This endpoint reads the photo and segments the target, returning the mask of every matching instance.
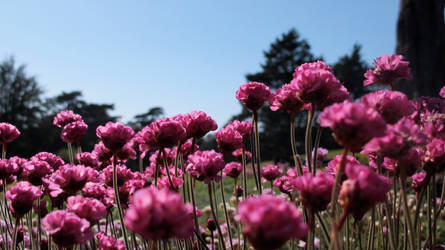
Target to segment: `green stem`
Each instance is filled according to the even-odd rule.
[[[223,175],[221,171],[221,177],[220,188],[223,205],[226,222],[227,225],[227,229],[229,237],[230,243],[231,248],[234,249],[233,244],[231,228],[228,214],[226,204],[224,192],[223,185]]]
[[[13,250],[17,249],[17,237],[18,229],[21,217],[17,217],[19,218],[16,218],[14,229],[13,235],[12,248]]]
[[[262,194],[262,190],[261,175],[261,165],[260,146],[259,136],[258,123],[258,115],[256,111],[254,111],[253,116],[254,123],[255,127],[255,149],[256,155],[255,153],[257,165],[258,185],[259,189],[259,194]]]
[[[307,124],[305,136],[305,148],[307,167],[308,165],[309,170],[315,174],[312,169],[311,166],[312,166],[311,161],[312,156],[311,158],[312,149],[311,151],[312,145],[311,146],[312,140],[312,124],[314,112],[314,108],[312,104],[311,107],[311,108],[308,113]]]
[[[117,177],[117,165],[116,163],[117,155],[114,151],[113,158],[113,184],[115,200],[118,211],[120,221],[122,230],[122,232],[126,249],[131,249],[127,238],[127,235],[124,223],[123,212],[120,200],[118,188]]]
[[[6,143],[3,143],[2,146],[2,159],[6,159]]]
[[[301,162],[300,157],[297,151],[295,143],[295,115],[293,114],[292,113],[291,118],[290,135],[292,152],[295,166],[297,167],[297,172],[300,177],[303,173],[303,171]]]
[[[71,143],[67,143],[68,147],[68,151],[69,159],[71,164],[74,164],[74,159],[72,145]]]
[[[242,165],[243,171],[242,169],[243,186],[244,190],[243,191],[243,197],[246,198],[248,194],[247,184],[247,180],[246,165],[246,159],[245,150],[243,146],[242,151]]]
[[[321,138],[321,136],[323,128],[319,126],[316,133],[315,143],[314,148],[314,152],[312,165],[313,170],[312,171],[313,175],[315,175],[317,166],[318,150]]]
[[[412,250],[416,249],[415,246],[415,239],[414,241],[415,234],[413,228],[412,222],[407,201],[406,185],[405,181],[403,177],[400,177],[400,181],[402,193],[403,202],[404,208],[404,212],[406,220],[408,225],[409,235],[410,236],[409,239],[410,247]]]
[[[220,227],[217,216],[216,217],[214,205],[212,201],[213,200],[212,195],[212,186],[209,182],[208,187],[209,200],[210,202],[212,215],[217,227],[218,232],[221,243],[223,249],[226,250],[224,239],[221,228]]]
[[[369,250],[370,250],[374,248],[374,244],[375,228],[375,209],[374,207],[372,208],[371,217],[370,229],[369,231],[368,238],[367,243],[368,241],[367,248]]]

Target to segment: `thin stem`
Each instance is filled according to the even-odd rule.
[[[436,176],[437,175],[433,174],[432,179],[432,191],[433,199],[432,203],[433,211],[433,228],[432,239],[434,246],[436,243],[436,236],[437,224],[436,211],[437,208],[436,203],[437,192],[436,183]]]
[[[258,124],[258,115],[256,111],[254,111],[253,116],[254,123],[255,127],[255,147],[256,155],[255,153],[257,165],[258,184],[259,190],[259,194],[262,194],[262,186],[260,174],[261,172],[261,166],[260,147],[259,135]]]
[[[314,248],[314,231],[315,227],[314,218],[314,213],[311,209],[309,212],[310,216],[309,217],[309,232],[307,238],[308,248],[306,249],[311,250]]]
[[[318,166],[317,167],[318,150],[321,138],[321,136],[323,128],[319,126],[317,130],[316,135],[314,148],[313,163],[312,161],[313,170],[312,172],[315,176],[316,169]]]
[[[428,235],[429,235],[428,239],[429,243],[429,247],[432,248],[433,244],[432,239],[432,226],[431,209],[432,196],[431,193],[431,185],[428,185],[427,188],[427,207],[428,225]]]
[[[252,128],[252,132],[250,137],[251,155],[252,153],[251,162],[251,167],[253,172],[255,184],[257,191],[258,193],[259,188],[259,184],[258,186],[259,180],[257,174],[256,168],[255,166],[256,160],[255,142],[254,135],[253,137],[254,131],[253,126]]]
[[[370,228],[368,236],[368,238],[367,243],[368,241],[367,249],[369,250],[374,248],[374,244],[375,228],[375,207],[372,208],[371,217],[371,221]]]
[[[212,186],[209,182],[208,186],[209,202],[210,200],[211,209],[214,221],[215,221],[217,228],[218,232],[222,247],[224,250],[226,249],[224,239],[221,228],[220,228],[217,216],[216,217],[214,205],[212,201],[213,200],[212,195]]]
[[[74,159],[72,145],[71,143],[67,143],[68,147],[68,151],[69,159],[71,164],[74,164]]]
[[[246,165],[246,156],[244,146],[242,149],[242,165],[243,171],[242,169],[243,186],[244,190],[243,191],[243,197],[246,198],[248,194],[247,184],[247,180]]]
[[[414,240],[415,234],[414,232],[408,205],[407,200],[406,188],[406,184],[404,178],[400,176],[400,180],[402,195],[404,208],[404,212],[406,220],[408,224],[408,226],[410,237],[409,236],[410,247],[412,250],[416,249],[415,246],[415,242]]]
[[[14,250],[17,249],[17,237],[18,229],[21,217],[17,217],[19,218],[16,218],[14,229],[12,245],[12,249]]]
[[[6,143],[3,143],[2,146],[2,159],[6,159]]]
[[[139,163],[138,161],[139,165],[139,169],[140,173],[141,173],[145,172],[143,170],[143,159],[140,155],[139,158]]]
[[[291,118],[290,135],[292,152],[295,166],[297,167],[297,172],[300,177],[303,173],[303,171],[301,162],[300,157],[297,151],[295,143],[295,115],[293,114],[292,113]]]
[[[27,217],[28,230],[30,231],[29,235],[30,239],[30,243],[31,249],[36,249],[35,246],[34,238],[33,233],[31,233],[33,229],[31,228],[33,228],[32,223],[32,210],[30,210]]]
[[[162,149],[163,161],[165,170],[167,173],[168,181],[169,179],[170,186],[173,191],[174,187],[174,186],[171,178],[169,169],[166,157],[167,157],[165,152],[164,148]]]
[[[332,193],[331,199],[332,207],[331,211],[332,225],[331,245],[334,244],[334,246],[338,249],[339,244],[338,239],[338,232],[339,228],[337,228],[336,223],[336,214],[337,204],[338,192],[341,179],[342,176],[344,172],[345,165],[345,161],[348,151],[347,149],[344,149],[343,153],[340,160],[337,170],[336,177]]]
[[[312,104],[311,107],[311,108],[308,113],[307,124],[305,136],[305,148],[307,167],[308,165],[309,170],[312,170],[311,166],[312,166],[311,162],[311,158],[312,149],[311,151],[312,144],[311,146],[312,140],[312,124],[314,112],[314,108]],[[312,173],[315,174],[315,172]]]
[[[226,204],[224,192],[223,186],[222,171],[221,173],[221,177],[220,188],[223,205],[225,216],[227,227],[227,229],[229,237],[231,249],[234,249],[233,244],[231,228],[228,214]]]
[[[124,223],[123,212],[122,207],[120,201],[119,193],[118,189],[117,176],[117,165],[116,163],[117,155],[114,151],[113,158],[113,182],[115,201],[118,208],[119,217],[121,225],[122,231],[123,236],[125,244],[127,249],[130,249],[130,246],[127,237],[127,235]]]

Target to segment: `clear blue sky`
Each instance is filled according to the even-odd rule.
[[[235,0],[213,1],[209,0],[107,1],[49,1],[18,1],[0,2],[1,15],[0,60],[14,54],[17,62],[27,64],[27,73],[36,76],[46,92],[45,96],[54,96],[62,91],[81,90],[86,100],[92,102],[115,104],[114,115],[121,115],[124,122],[130,119],[136,114],[144,112],[154,106],[162,106],[169,116],[194,110],[203,110],[216,119],[220,126],[241,109],[235,97],[235,93],[239,86],[245,82],[244,74],[258,71],[263,60],[263,52],[281,34],[294,27],[310,44],[315,55],[322,55],[328,63],[333,63],[341,56],[349,52],[355,42],[362,44],[364,58],[369,62],[380,55],[394,53],[399,0],[364,1],[300,0]]]

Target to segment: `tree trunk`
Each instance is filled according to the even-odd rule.
[[[444,12],[445,0],[401,0],[399,17],[397,27],[397,44],[396,53],[404,56],[410,63],[413,75],[413,80],[409,81],[405,80],[398,82],[397,89],[403,91],[411,97],[426,96],[428,95],[438,97],[439,90],[445,83],[445,33]]]

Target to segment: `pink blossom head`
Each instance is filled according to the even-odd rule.
[[[273,111],[281,110],[290,113],[288,114],[293,114],[302,110],[304,106],[303,102],[297,95],[297,89],[295,85],[291,84],[285,84],[274,93],[272,95],[269,101],[270,103],[270,109]]]
[[[383,136],[387,125],[380,114],[373,110],[366,107],[362,103],[345,102],[331,105],[323,110],[319,117],[320,126],[325,127],[330,127],[332,131],[333,129],[335,140],[345,148],[353,152],[359,152],[364,145],[370,140],[375,137]]]
[[[192,141],[188,141],[184,143],[183,143],[180,148],[180,152],[185,160],[186,159],[187,159],[189,155],[193,152],[197,151],[199,149],[199,145],[195,144],[194,143],[194,146]],[[177,152],[176,152],[178,148],[176,147],[175,147],[172,152],[175,157]],[[192,148],[192,144],[193,146],[194,148]]]
[[[328,173],[334,176],[336,175],[342,156],[340,155],[336,155],[332,160],[328,162],[328,164],[325,169],[327,173]],[[347,155],[345,159],[345,168],[347,168],[350,166],[359,165],[360,163],[354,156],[348,155]]]
[[[157,189],[153,187],[149,187],[136,192],[132,198],[130,208],[126,211],[124,223],[127,228],[136,233],[146,240],[155,240],[175,238],[184,239],[193,235],[194,226],[193,221],[193,206],[188,203],[184,204],[180,194],[174,193],[166,189]]]
[[[65,111],[61,111],[57,114],[56,115],[53,120],[53,124],[58,127],[62,128],[68,124],[74,122],[83,120],[82,119],[82,117],[78,114],[75,113],[71,110],[63,110]]]
[[[263,83],[255,82],[248,82],[242,85],[241,85],[239,89],[236,93],[236,98],[248,109],[252,111],[257,111],[265,102],[269,100],[271,92],[269,87]]]
[[[222,153],[218,153],[213,150],[208,151],[198,151],[188,157],[188,163],[186,169],[188,173],[198,180],[202,181],[207,184],[208,184],[212,181],[220,182],[221,178],[219,172],[224,169],[225,165]]]
[[[221,152],[231,152],[235,150],[243,147],[243,136],[235,129],[231,126],[226,126],[228,127],[223,128],[219,131],[215,133],[215,135],[216,141]]]
[[[209,116],[204,112],[200,111],[191,111],[187,116],[186,123],[186,127],[187,138],[194,138],[198,139],[201,138],[211,131],[215,131],[218,127],[216,122]]]
[[[243,141],[246,142],[249,138],[252,132],[252,123],[249,121],[244,121],[234,120],[230,122],[229,123],[226,127],[227,128],[232,128],[240,133],[243,138]]]
[[[116,151],[120,149],[132,139],[134,132],[129,126],[126,126],[121,123],[117,122],[108,122],[103,126],[99,126],[96,130],[96,134],[102,141],[105,147],[112,151]]]
[[[424,164],[423,166],[425,170],[426,171],[432,173],[441,172],[445,167],[445,140],[435,138],[425,146],[427,150],[425,154],[423,160]]]
[[[277,249],[280,247],[287,241],[294,238],[301,239],[306,239],[307,227],[303,222],[299,211],[294,205],[283,199],[270,195],[249,197],[238,205],[238,218],[243,226],[243,232],[249,241],[255,249],[262,250]]]
[[[133,160],[134,160],[137,158],[136,151],[131,147],[129,143],[128,143],[124,145],[120,150],[116,151],[116,156],[118,161],[125,162],[130,159]]]
[[[267,165],[261,169],[261,177],[269,181],[272,181],[279,177],[283,172],[278,166],[269,164],[270,165]]]
[[[7,172],[13,171],[12,175],[13,174],[17,176],[21,176],[24,166],[28,161],[27,159],[16,156],[15,156],[8,158],[9,171]]]
[[[273,186],[277,187],[282,193],[289,194],[292,192],[293,188],[292,182],[292,178],[291,178],[287,176],[282,176],[280,177],[275,179],[273,183]]]
[[[99,244],[98,249],[101,250],[125,250],[125,245],[123,241],[117,239],[110,236],[108,236],[103,233],[98,233],[96,236],[98,240]]]
[[[127,181],[133,178],[133,174],[130,169],[129,169],[124,165],[117,165],[116,168],[117,178],[117,182],[118,186],[122,185]],[[114,166],[110,165],[101,171],[101,178],[105,184],[111,187],[113,186],[113,167]]]
[[[296,78],[305,72],[311,70],[325,70],[329,72],[333,73],[332,69],[326,63],[322,61],[318,60],[319,61],[304,63],[297,67],[296,68],[293,74],[293,78]]]
[[[83,188],[82,190],[82,194],[84,197],[88,197],[95,198],[100,200],[105,196],[106,190],[103,183],[93,182],[87,182]]]
[[[367,94],[361,98],[361,102],[367,107],[376,110],[388,124],[394,124],[403,117],[407,116],[414,112],[415,108],[414,104],[408,100],[407,96],[401,92],[397,91],[384,90],[380,90]]]
[[[12,175],[16,173],[20,170],[21,170],[17,164],[10,164],[8,159],[0,159],[0,179],[3,180]]]
[[[241,148],[238,149],[232,152],[232,156],[234,156],[240,163],[242,160],[242,155],[243,149]],[[244,151],[245,155],[246,161],[252,158],[252,154],[248,151]]]
[[[74,213],[63,210],[57,210],[52,212],[45,216],[42,220],[42,229],[47,233],[52,236],[54,243],[60,247],[69,248],[76,244],[83,244],[92,238],[93,234],[90,230],[90,223],[85,219],[80,218],[79,216]]]
[[[374,60],[373,64],[374,64],[375,70],[369,69],[364,75],[366,79],[364,82],[364,87],[375,83],[386,85],[390,85],[400,78],[408,79],[408,80],[412,79],[408,61],[403,61],[403,56],[394,54],[390,56],[384,55]]]
[[[98,169],[99,167],[99,162],[96,157],[95,154],[88,152],[81,152],[83,153],[79,153],[75,156],[79,164],[91,167],[95,169]]]
[[[113,156],[113,152],[112,152],[108,149],[107,149],[103,143],[104,142],[100,142],[94,145],[94,149],[92,152],[92,153],[96,159],[100,162],[105,162],[110,161],[111,157]]]
[[[32,185],[28,182],[22,181],[11,187],[9,189],[6,193],[6,199],[10,201],[10,209],[16,217],[21,217],[32,209],[34,201],[38,199],[38,198],[42,196],[42,192],[39,188]]]
[[[81,195],[72,196],[68,197],[66,205],[67,210],[76,214],[81,218],[87,219],[91,224],[95,224],[102,218],[106,215],[107,212],[104,204],[95,198],[83,197]]]
[[[401,157],[406,154],[409,149],[414,146],[421,145],[425,143],[427,138],[425,134],[421,131],[420,127],[411,120],[407,118],[403,118],[393,126],[388,126],[384,136],[376,138],[374,138],[366,144],[363,151],[367,154],[372,153],[379,153],[380,155],[397,159]]]
[[[66,143],[72,143],[79,142],[80,140],[85,134],[88,128],[87,124],[83,121],[76,121],[68,124],[63,127],[61,134],[61,139]]]
[[[143,179],[138,178],[134,178],[125,182],[123,185],[119,186],[119,195],[120,201],[122,206],[127,207],[131,196],[138,190],[139,190],[145,187],[147,182]]]
[[[8,123],[3,122],[1,123],[0,124],[0,144],[7,144],[13,141],[19,137],[20,133],[18,129],[13,125]]]
[[[442,87],[439,93],[439,95],[443,98],[445,98],[445,86],[443,87]]]
[[[227,164],[226,164],[223,170],[224,175],[236,179],[240,174],[242,170],[242,166],[240,163],[236,162],[231,162]]]
[[[317,152],[317,161],[316,165],[319,166],[323,164],[324,162],[328,160],[328,150],[322,147],[318,147]],[[312,159],[314,158],[315,154],[315,150],[313,150],[312,153]]]
[[[427,174],[426,172],[419,172],[417,173],[416,173],[411,176],[412,182],[412,187],[416,192],[420,192],[427,184],[428,181]]]
[[[90,167],[85,167],[84,165],[80,165],[66,164],[61,167],[53,174],[49,180],[49,187],[52,196],[56,196],[62,192],[72,195],[83,189],[86,183],[90,181],[97,181],[98,176],[98,172]]]
[[[387,198],[387,193],[391,186],[391,181],[387,178],[376,173],[366,166],[361,165],[357,165],[346,168],[346,173],[348,180],[344,181],[341,188],[339,197],[340,203],[343,208],[348,214],[352,214],[356,220],[360,220],[367,211],[375,205],[386,200]]]
[[[294,179],[293,184],[294,188],[299,191],[301,200],[304,206],[309,209],[316,212],[325,210],[327,206],[331,200],[332,189],[335,181],[333,176],[329,174],[324,172],[318,171],[314,177],[311,173],[307,173],[302,176],[298,177]]]
[[[160,189],[168,189],[175,192],[178,192],[181,187],[183,186],[184,182],[182,178],[176,177],[173,175],[174,176],[170,176],[171,182],[170,181],[168,177],[169,176],[164,176],[158,179],[158,186],[156,186]]]
[[[31,161],[35,160],[44,161],[48,163],[53,170],[57,170],[60,166],[64,165],[65,163],[62,158],[54,154],[47,152],[40,152],[30,158]]]
[[[33,185],[38,186],[42,184],[42,178],[43,178],[49,174],[52,173],[53,169],[51,167],[46,161],[34,160],[30,160],[24,165],[22,173],[22,176]]]
[[[174,119],[167,118],[153,122],[148,126],[144,127],[141,133],[141,137],[143,142],[140,147],[143,151],[154,149],[170,148],[176,146],[181,142],[185,141],[186,137],[186,130],[181,123]]]

